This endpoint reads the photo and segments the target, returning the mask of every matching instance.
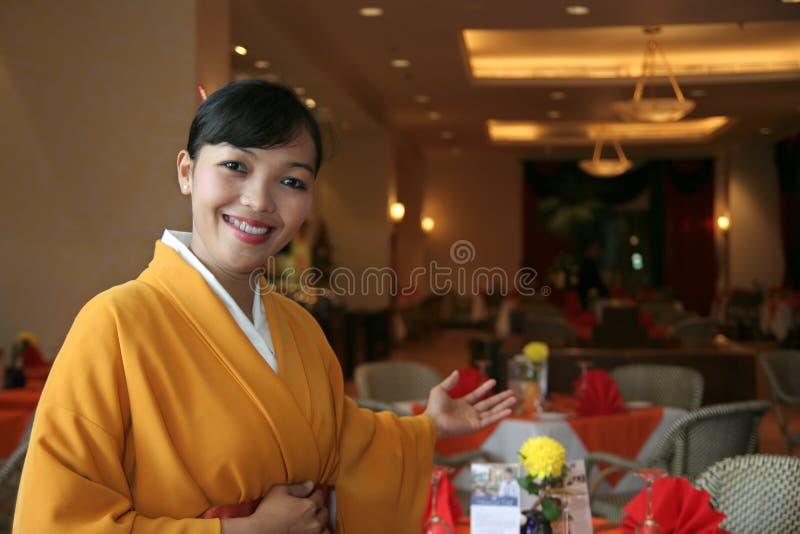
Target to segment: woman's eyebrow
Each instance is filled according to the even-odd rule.
[[[239,147],[235,146],[232,147],[237,150],[245,153],[251,156],[251,157],[255,157],[257,155],[253,151],[246,148]]]
[[[302,168],[307,170],[312,174],[314,174],[314,170],[312,166],[308,164],[300,162],[292,161],[287,163],[287,167],[290,168]]]

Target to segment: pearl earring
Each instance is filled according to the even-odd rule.
[[[184,190],[188,189],[188,184],[183,184],[183,188]]]

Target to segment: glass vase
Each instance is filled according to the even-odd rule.
[[[547,384],[547,359],[540,362],[535,362],[523,355],[517,355],[508,361],[507,379],[508,388],[514,393],[517,401],[513,411],[517,414],[529,414],[541,411],[541,405],[546,394]]]
[[[521,525],[520,530],[520,534],[553,534],[553,530],[549,521],[545,519],[541,512],[537,510],[531,511],[524,512],[525,517],[527,518],[525,524]]]

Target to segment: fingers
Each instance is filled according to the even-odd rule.
[[[481,413],[480,428],[483,428],[492,424],[502,419],[511,415],[512,411],[510,407],[498,407],[489,412]]]
[[[314,483],[308,480],[301,483],[292,484],[285,486],[288,494],[294,497],[303,498],[307,498],[314,488]]]
[[[321,490],[317,489],[307,498],[314,504],[316,510],[318,511],[324,507],[325,503],[325,498]]]
[[[509,390],[506,390],[482,401],[475,403],[474,406],[476,410],[481,411],[487,410],[503,402],[505,402],[509,399],[515,400],[513,392]]]
[[[441,387],[446,391],[451,390],[458,382],[459,374],[457,370],[451,373],[451,374],[437,385]]]
[[[468,403],[473,404],[482,397],[494,387],[497,381],[493,379],[489,379],[481,384],[474,390],[468,394],[463,397]]]

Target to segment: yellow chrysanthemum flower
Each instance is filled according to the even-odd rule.
[[[541,436],[542,437],[529,438],[522,446],[519,452],[521,462],[531,476],[538,480],[542,480],[548,477],[557,478],[561,476],[566,459],[566,453],[564,447],[557,441],[549,437]]]
[[[18,342],[26,342],[30,345],[37,345],[37,339],[31,332],[23,331],[18,333],[17,338]]]
[[[536,363],[540,363],[549,356],[549,348],[547,344],[542,342],[534,341],[535,342],[530,342],[523,347],[523,352],[526,357]]]

